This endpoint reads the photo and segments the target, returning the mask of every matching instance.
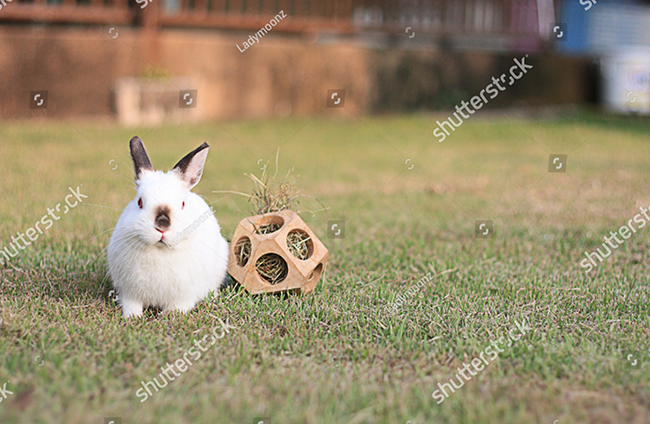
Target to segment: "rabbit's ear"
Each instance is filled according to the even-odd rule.
[[[199,146],[199,147],[188,154],[175,165],[174,170],[180,173],[181,179],[187,183],[190,189],[198,183],[201,177],[208,154],[209,146],[206,142]]]
[[[143,170],[144,171],[154,171],[153,167],[142,141],[139,137],[135,136],[130,141],[130,151],[132,160],[134,165],[135,179],[138,180]]]

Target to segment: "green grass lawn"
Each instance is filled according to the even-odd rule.
[[[577,114],[554,120],[530,120],[501,116],[471,119],[440,144],[432,134],[436,117],[424,116],[340,119],[300,118],[276,121],[236,122],[130,130],[97,123],[5,123],[0,126],[0,163],[1,171],[0,242],[5,246],[65,199],[71,186],[88,196],[9,263],[0,267],[0,387],[12,392],[0,404],[0,423],[103,423],[106,417],[122,417],[122,423],[254,423],[269,417],[272,424],[303,423],[557,423],[650,423],[650,242],[650,226],[639,230],[587,276],[578,262],[650,202],[650,121]],[[331,252],[330,261],[315,293],[305,296],[252,296],[235,286],[200,303],[191,313],[144,317],[125,322],[111,296],[104,250],[123,207],[134,195],[128,141],[135,134],[143,138],[156,168],[166,170],[204,141],[211,145],[209,161],[196,191],[211,203],[227,239],[251,208],[245,198],[213,191],[251,191],[252,183],[243,173],[254,173],[280,149],[279,177],[294,166],[301,192],[316,197],[327,209],[308,197],[301,202],[302,216]],[[135,392],[217,326],[220,318],[234,327],[197,359],[189,369],[141,404]],[[439,405],[431,394],[513,327],[526,321],[531,329]],[[567,173],[548,173],[550,154],[568,154]],[[327,220],[345,220],[345,239],[327,239]],[[476,220],[492,220],[493,238],[475,238]],[[401,306],[392,311],[387,307],[400,297]]]

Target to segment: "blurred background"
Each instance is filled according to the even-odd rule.
[[[513,58],[529,54],[537,69],[487,105],[492,108],[559,105],[598,105],[617,112],[649,113],[650,109],[650,7],[647,1],[455,0],[337,0],[333,1],[287,0],[1,0],[0,5],[0,119],[51,118],[107,118],[128,126],[155,125],[165,122],[197,122],[212,119],[287,117],[291,115],[400,113],[421,110],[446,110],[469,98],[512,65]],[[327,108],[328,90],[344,90],[345,108]],[[244,42],[266,26],[270,30],[249,47]],[[181,97],[192,104],[182,107]]]

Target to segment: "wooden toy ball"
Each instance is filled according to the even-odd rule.
[[[230,247],[228,272],[238,282],[244,286],[249,293],[253,294],[300,290],[304,294],[314,290],[329,257],[329,252],[296,212],[289,209],[245,218],[237,225]]]

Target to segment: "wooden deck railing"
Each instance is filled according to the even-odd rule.
[[[351,33],[371,31],[402,33],[410,26],[412,31],[429,34],[506,35],[524,35],[535,36],[538,32],[536,0],[333,0],[325,1],[303,0],[136,0],[97,0],[12,0],[0,9],[0,23],[33,22],[60,24],[107,24],[145,26],[157,29],[167,27],[227,29],[257,31],[282,10],[288,16],[278,23],[273,31],[299,33],[318,31],[329,31],[341,33]]]
[[[33,0],[29,2],[14,0],[10,2],[5,1],[6,5],[0,9],[0,23],[17,22],[31,22],[56,24],[61,23],[86,24],[127,24],[132,22],[134,16],[132,10],[129,6],[129,0],[88,0],[81,2],[74,0],[59,0],[55,1]]]

